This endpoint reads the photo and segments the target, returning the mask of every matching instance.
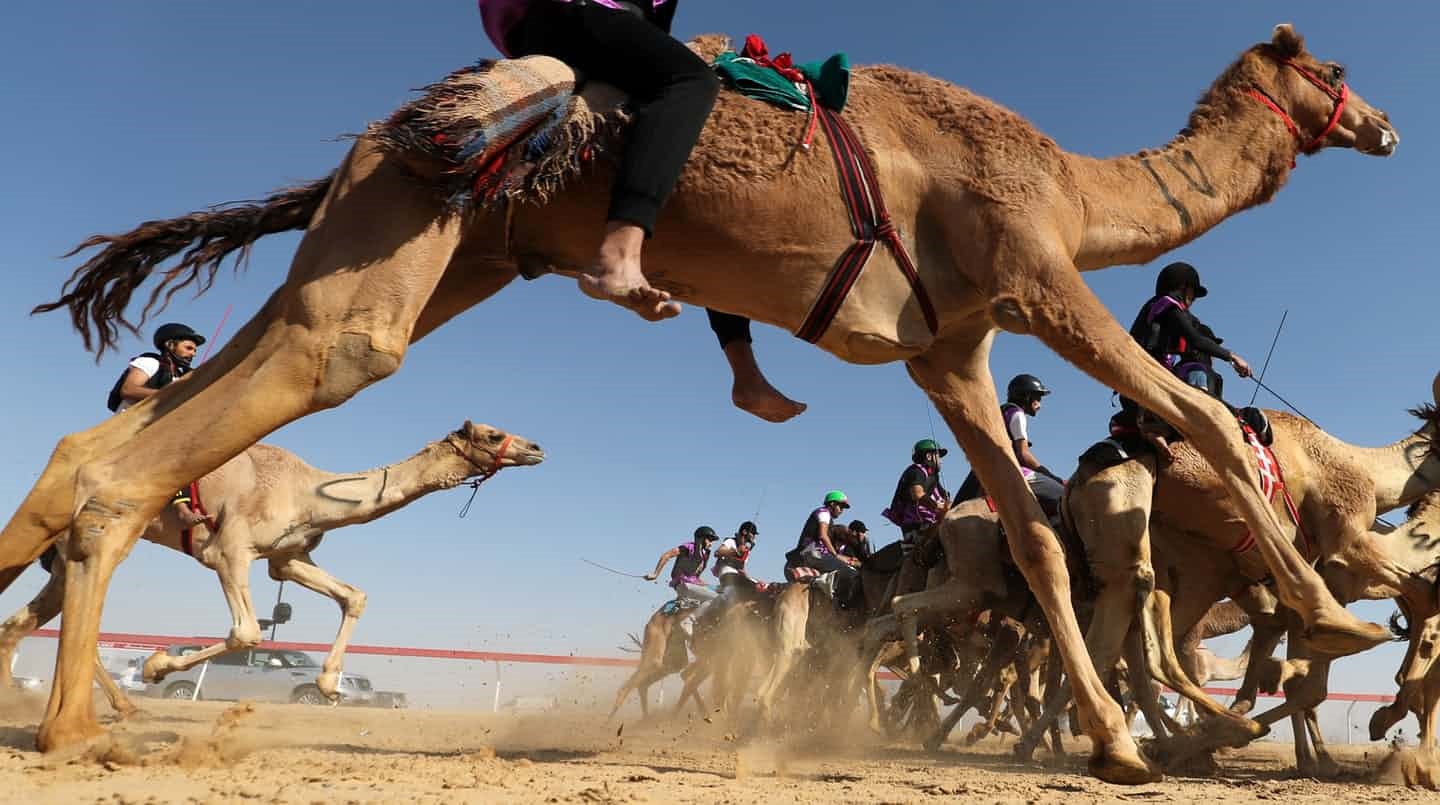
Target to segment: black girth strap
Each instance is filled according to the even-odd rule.
[[[938,326],[934,308],[920,280],[913,261],[891,220],[885,207],[873,166],[851,127],[834,111],[817,106],[818,118],[834,157],[855,240],[838,258],[813,306],[795,335],[811,343],[818,342],[833,321],[878,244],[882,242],[889,248],[914,293],[932,335],[937,332]]]

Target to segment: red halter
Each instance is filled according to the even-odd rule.
[[[1291,67],[1312,84],[1318,88],[1334,101],[1334,108],[1327,124],[1320,133],[1307,143],[1293,118],[1278,105],[1267,93],[1255,87],[1245,90],[1246,94],[1257,100],[1277,114],[1290,132],[1301,145],[1301,152],[1308,155],[1314,153],[1320,149],[1324,141],[1335,129],[1338,125],[1348,99],[1349,92],[1347,83],[1341,81],[1338,90],[1292,59],[1278,59],[1280,64]]]

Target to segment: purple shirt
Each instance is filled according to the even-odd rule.
[[[506,59],[515,57],[507,45],[508,37],[520,24],[532,3],[537,2],[566,2],[570,0],[478,0],[479,9],[485,31],[492,42]],[[621,5],[615,0],[589,0],[594,3],[618,10],[623,10]],[[671,0],[651,0],[652,8],[660,8]]]

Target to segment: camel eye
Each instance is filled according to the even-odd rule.
[[[1330,66],[1330,76],[1332,84],[1338,85],[1344,81],[1345,75],[1345,68],[1341,65],[1335,64]]]

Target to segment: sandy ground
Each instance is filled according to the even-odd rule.
[[[68,756],[41,756],[32,746],[44,699],[34,694],[9,694],[0,699],[0,800],[25,803],[254,801],[284,803],[339,802],[615,802],[796,803],[981,801],[988,802],[1246,802],[1262,800],[1434,802],[1436,794],[1370,782],[1382,753],[1371,747],[1334,747],[1345,773],[1337,781],[1296,780],[1287,773],[1290,747],[1267,742],[1221,756],[1219,773],[1209,778],[1170,777],[1161,783],[1134,788],[1113,787],[1083,776],[1085,742],[1074,741],[1064,766],[1020,765],[1010,757],[1007,740],[991,739],[973,748],[950,747],[935,756],[900,745],[877,744],[858,730],[854,741],[824,749],[801,749],[727,734],[721,726],[696,718],[659,723],[608,723],[593,713],[503,714],[379,710],[143,700],[145,714],[115,726],[110,739]]]

